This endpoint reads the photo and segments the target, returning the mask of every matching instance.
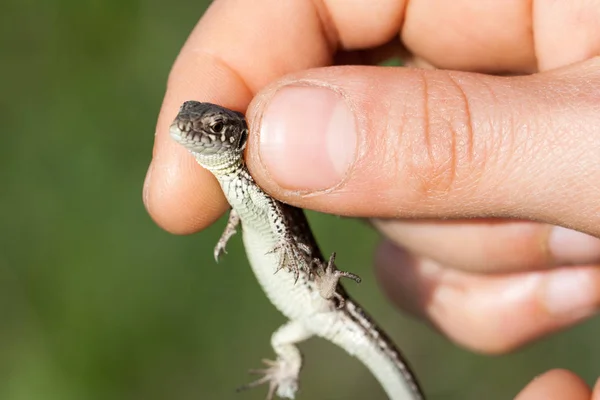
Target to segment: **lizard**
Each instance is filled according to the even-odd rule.
[[[338,270],[335,264],[335,253],[325,260],[310,228],[303,210],[272,198],[256,184],[245,164],[244,156],[249,130],[244,114],[215,104],[190,100],[184,102],[169,129],[171,137],[189,151],[200,165],[210,171],[217,179],[231,207],[226,227],[214,250],[216,262],[225,251],[226,245],[241,224],[242,238],[247,257],[260,285],[274,306],[289,320],[272,334],[271,345],[277,357],[275,361],[263,360],[266,368],[249,371],[263,376],[241,389],[268,384],[267,400],[271,400],[275,394],[281,398],[294,398],[298,389],[299,375],[302,365],[302,356],[296,344],[314,336],[321,337],[337,345],[360,360],[371,371],[391,400],[423,400],[424,394],[414,374],[400,352],[388,336],[344,289],[339,280],[344,277],[360,282],[360,277],[351,273]]]

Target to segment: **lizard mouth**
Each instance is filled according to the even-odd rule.
[[[199,134],[192,131],[192,122],[185,122],[180,120],[176,120],[170,127],[169,131],[172,138],[177,142],[189,149],[195,148],[202,144],[202,141]]]
[[[197,154],[208,155],[214,154],[220,151],[219,143],[214,140],[208,135],[201,131],[197,131],[193,130],[192,122],[177,120],[171,125],[169,130],[171,138],[183,146],[190,151]]]
[[[171,124],[169,131],[171,138],[178,142],[183,144],[184,140],[184,134],[183,132],[178,125],[179,125],[177,121],[176,121]]]

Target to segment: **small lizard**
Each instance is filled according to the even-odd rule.
[[[251,266],[268,299],[290,320],[272,334],[271,344],[277,356],[275,361],[263,360],[267,368],[250,371],[260,374],[261,378],[245,386],[246,388],[269,383],[268,400],[272,399],[274,394],[282,398],[295,398],[303,357],[295,344],[314,336],[322,337],[334,343],[363,362],[378,380],[391,400],[417,400],[425,399],[417,380],[399,351],[390,339],[345,291],[339,281],[342,276],[361,281],[356,275],[338,270],[335,264],[335,252],[327,262],[323,257],[302,210],[273,199],[256,184],[245,165],[243,155],[249,130],[243,114],[214,104],[187,100],[182,106],[170,129],[171,137],[190,151],[200,165],[212,172],[219,182],[232,209],[225,229],[214,250],[215,260],[224,252],[227,242],[236,233],[236,229],[241,223],[243,243]]]

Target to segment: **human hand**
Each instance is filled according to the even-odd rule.
[[[375,218],[375,224],[390,239],[378,250],[377,267],[385,290],[397,303],[426,318],[455,341],[476,350],[490,353],[507,351],[546,334],[571,325],[595,313],[600,303],[600,245],[598,239],[556,226],[565,226],[595,236],[600,236],[600,104],[600,58],[600,34],[596,29],[600,7],[584,1],[560,2],[536,1],[533,8],[526,2],[451,2],[412,0],[407,8],[403,1],[354,1],[352,6],[335,2],[278,1],[250,2],[216,1],[194,30],[173,68],[158,123],[154,158],[146,181],[144,200],[151,215],[163,228],[176,233],[193,233],[211,224],[227,207],[216,181],[168,137],[168,127],[184,99],[208,101],[243,111],[254,96],[248,111],[251,133],[246,160],[259,185],[276,197],[299,206],[337,214]],[[399,34],[414,64],[454,70],[533,75],[508,78],[464,72],[347,66],[319,68],[337,63],[373,63],[399,49],[391,42]]]
[[[588,387],[578,376],[568,371],[555,369],[547,372],[532,380],[517,396],[514,400],[600,400],[600,380],[595,386],[593,393]]]

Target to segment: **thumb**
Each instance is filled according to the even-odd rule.
[[[428,71],[400,68],[368,67],[338,67],[318,69],[292,76],[263,91],[247,110],[253,130],[248,156],[249,167],[260,185],[276,197],[289,203],[330,213],[368,217],[424,217],[445,218],[500,217],[531,219],[566,226],[600,236],[600,57],[566,68],[522,77],[502,77],[450,71]]]

